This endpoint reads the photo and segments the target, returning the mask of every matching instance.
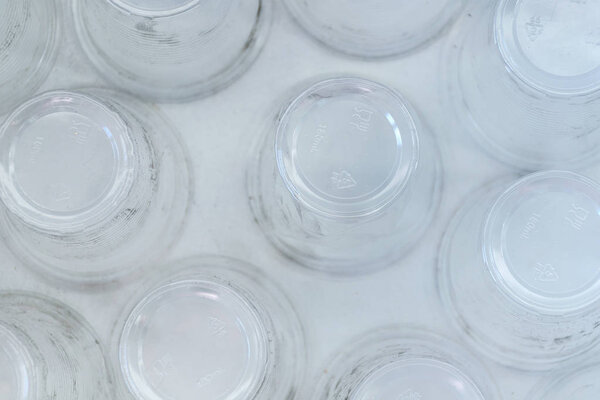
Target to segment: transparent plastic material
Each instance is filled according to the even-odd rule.
[[[365,0],[361,1],[347,0],[332,1],[312,0],[285,0],[287,7],[298,22],[311,34],[324,43],[342,52],[361,57],[388,57],[408,52],[436,36],[453,20],[464,5],[465,0],[433,0],[422,2],[407,0]]]
[[[444,306],[467,340],[477,349],[495,360],[511,367],[529,370],[546,370],[557,366],[569,359],[585,353],[598,343],[600,334],[597,328],[600,317],[600,248],[597,244],[600,232],[600,184],[572,172],[546,171],[527,176],[510,186],[504,181],[491,185],[471,197],[452,222],[443,241],[440,257],[439,286]]]
[[[227,85],[240,76],[254,60],[264,44],[271,22],[272,0],[170,0],[166,1],[148,0],[72,0],[74,21],[82,47],[99,72],[121,89],[160,101],[182,101],[209,94]]]
[[[532,170],[555,168],[571,169],[597,160],[600,145],[600,38],[597,22],[600,18],[600,0],[580,1],[502,0],[494,2],[472,2],[451,36],[444,69],[450,74],[445,81],[449,86],[449,100],[459,121],[492,156],[517,167]]]
[[[534,400],[595,400],[600,398],[600,364],[592,364],[590,365],[580,365],[577,369],[567,373],[563,372],[556,373],[539,385],[533,391],[527,398]]]
[[[444,338],[424,331],[410,330],[392,326],[371,333],[345,348],[326,368],[326,374],[318,381],[315,392],[311,398],[317,400],[363,400],[386,399],[409,400],[434,399],[457,400],[492,400],[500,398],[495,385],[483,366],[463,348]]]
[[[76,400],[84,399],[97,400],[113,399],[112,384],[112,375],[105,361],[102,349],[96,335],[84,320],[76,313],[65,305],[38,295],[22,292],[1,292],[0,297],[0,398],[9,400],[34,400],[49,399]]]
[[[33,94],[41,85],[49,73],[54,63],[59,35],[59,13],[54,0],[3,0],[0,4],[0,15],[2,19],[0,26],[0,116],[5,114],[12,108]]]
[[[440,157],[427,129],[415,112],[398,93],[377,83],[357,78],[338,78],[323,81],[309,87],[284,106],[280,113],[263,128],[257,146],[253,149],[247,182],[251,207],[258,222],[269,238],[281,251],[308,267],[344,274],[370,271],[390,264],[403,255],[420,237],[431,221],[438,206],[441,186]]]
[[[187,158],[176,133],[158,113],[138,102],[113,92],[101,90],[48,92],[32,99],[14,111],[0,128],[0,232],[15,254],[23,261],[59,279],[91,282],[106,281],[119,278],[136,268],[161,256],[174,241],[184,220],[190,194]]]
[[[179,399],[248,400],[293,399],[303,378],[304,358],[304,343],[302,330],[293,308],[282,292],[253,266],[233,259],[214,257],[201,257],[178,262],[165,268],[164,276],[146,287],[146,291],[126,312],[116,328],[113,337],[113,358],[120,371],[120,386],[125,399],[148,400]]]

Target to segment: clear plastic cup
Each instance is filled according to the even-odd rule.
[[[415,400],[435,399],[456,400],[491,400],[500,398],[496,387],[483,365],[466,350],[445,338],[421,330],[407,330],[400,327],[393,326],[374,331],[346,347],[325,369],[326,373],[318,380],[315,392],[311,398],[317,400],[371,400],[380,399]]]
[[[597,26],[600,15],[600,1],[580,1],[502,0],[491,2],[473,2],[457,24],[448,44],[448,57],[445,69],[449,75],[445,81],[448,86],[450,104],[461,125],[493,156],[516,167],[532,170],[559,168],[571,169],[596,160],[600,145],[600,47],[600,31]]]
[[[36,294],[21,292],[1,292],[0,297],[0,398],[14,400],[32,400],[47,399],[78,400],[82,399],[103,400],[114,398],[112,390],[112,373],[106,362],[97,336],[81,316],[65,305],[48,298]]]
[[[2,19],[0,26],[0,115],[4,115],[9,110],[33,94],[43,83],[50,71],[54,63],[59,35],[59,14],[55,1],[51,0],[38,1],[34,0],[3,0],[0,4],[0,15]]]
[[[439,288],[444,306],[466,339],[480,352],[507,366],[528,370],[546,370],[551,369],[570,359],[586,353],[599,342],[600,334],[597,328],[600,317],[600,248],[597,244],[600,232],[600,185],[584,176],[565,171],[547,171],[530,175],[510,185],[505,180],[488,186],[472,196],[450,224],[441,247],[439,271]]]
[[[595,364],[581,365],[576,369],[566,373],[562,372],[555,373],[550,377],[538,385],[527,398],[534,400],[562,400],[566,399],[573,400],[595,400],[600,398],[600,364]]]
[[[305,359],[303,333],[294,309],[285,296],[271,281],[254,267],[241,261],[219,257],[203,257],[190,259],[169,265],[164,277],[146,287],[146,292],[129,307],[116,327],[113,337],[113,358],[120,372],[119,384],[123,392],[123,399],[150,400],[174,399],[183,400],[207,399],[220,400],[247,400],[294,399],[303,377]]]
[[[72,0],[74,23],[84,51],[101,74],[121,89],[160,101],[182,101],[212,93],[227,85],[240,76],[256,58],[264,43],[271,23],[272,0]]]
[[[25,263],[61,280],[93,283],[120,278],[137,268],[160,257],[174,241],[184,220],[190,195],[187,158],[176,133],[161,115],[141,103],[114,92],[101,90],[47,92],[30,100],[14,111],[0,128],[0,232],[14,253]]]
[[[256,219],[268,237],[280,251],[308,267],[343,274],[371,271],[390,264],[405,254],[420,237],[431,222],[438,206],[441,186],[440,157],[427,128],[407,102],[395,91],[377,83],[358,78],[337,78],[322,81],[295,95],[263,129],[257,146],[253,149],[247,181],[250,203]]]
[[[418,2],[407,0],[372,0],[364,1],[342,0],[337,1],[305,0],[285,0],[284,2],[296,20],[311,34],[318,40],[339,51],[356,56],[373,58],[399,55],[414,49],[435,37],[453,20],[464,5],[465,0],[432,0],[425,2]]]

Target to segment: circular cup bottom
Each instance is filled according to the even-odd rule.
[[[154,400],[168,398],[187,399],[208,398],[219,400],[230,400],[292,398],[302,380],[304,362],[303,333],[295,312],[285,295],[254,267],[238,260],[209,256],[182,260],[160,270],[143,284],[143,293],[124,312],[113,333],[113,361],[121,372],[117,386],[123,399]]]
[[[158,288],[144,298],[130,314],[121,337],[120,346],[120,356],[121,366],[130,390],[140,399],[176,398],[181,400],[203,398],[209,398],[217,400],[253,398],[266,373],[268,340],[264,326],[248,301],[228,287],[211,281],[190,281],[175,282]]]

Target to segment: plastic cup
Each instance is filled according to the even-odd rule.
[[[578,1],[500,0],[502,1],[473,3],[458,24],[448,43],[447,78],[450,105],[462,128],[466,129],[490,155],[516,167],[531,170],[558,168],[572,169],[596,161],[600,142],[600,115],[597,111],[600,101],[600,32],[597,28],[597,22],[600,17],[600,1]]]
[[[72,400],[86,399],[95,400],[103,400],[114,397],[111,386],[112,374],[105,361],[103,352],[96,335],[82,317],[65,305],[36,294],[20,292],[2,292],[0,296],[0,397],[4,399],[19,400],[31,400],[44,399],[52,396],[57,399]]]
[[[487,187],[471,197],[462,210],[458,212],[445,235],[440,254],[439,287],[444,307],[464,336],[475,349],[501,363],[514,368],[529,370],[548,370],[589,351],[600,339],[596,324],[600,315],[600,267],[597,263],[600,251],[596,243],[600,229],[600,184],[575,173],[559,171],[547,171],[530,175],[511,185],[503,181]]]
[[[251,207],[258,222],[267,236],[279,250],[307,267],[334,273],[348,274],[371,271],[389,265],[405,254],[420,237],[432,220],[438,206],[441,186],[440,157],[426,126],[422,124],[417,114],[397,92],[377,83],[357,78],[336,78],[320,82],[297,94],[261,132],[260,143],[253,149],[247,182]]]
[[[72,4],[74,21],[83,50],[100,73],[117,87],[144,97],[160,101],[183,101],[209,94],[227,85],[239,77],[255,59],[263,46],[271,23],[272,0],[171,0],[167,1],[145,0],[73,0]]]
[[[33,98],[16,109],[0,128],[0,215],[2,236],[20,260],[57,279],[88,283],[105,282],[123,277],[146,263],[153,262],[165,253],[179,232],[187,210],[190,178],[186,161],[186,155],[176,134],[167,122],[153,110],[136,101],[113,92],[100,90],[49,92]]]
[[[226,258],[206,257],[186,260],[168,266],[169,274],[145,288],[146,292],[129,307],[114,331],[113,358],[120,372],[120,382],[125,399],[147,400],[168,399],[191,400],[201,398],[220,400],[242,400],[293,399],[303,376],[304,361],[303,334],[295,312],[283,293],[255,268],[243,262]]]
[[[536,387],[529,396],[533,400],[560,400],[564,399],[579,400],[592,400],[597,399],[600,394],[600,381],[597,379],[600,374],[600,365],[594,364],[579,365],[578,367],[567,372],[561,371],[555,373]]]
[[[417,2],[405,0],[378,0],[360,1],[344,0],[333,2],[314,0],[285,0],[284,2],[296,20],[314,37],[325,44],[337,50],[351,55],[370,58],[386,57],[400,55],[414,49],[435,37],[455,18],[464,4],[464,0],[438,0],[423,2]]]
[[[386,327],[368,334],[346,347],[326,368],[326,377],[319,380],[313,398],[317,400],[367,400],[382,399],[415,400],[434,399],[463,400],[491,400],[500,398],[494,383],[484,367],[469,353],[458,345],[442,337],[421,330],[408,330],[398,327]]]
[[[0,14],[3,18],[0,27],[0,115],[3,115],[12,108],[32,95],[42,84],[53,66],[56,54],[56,49],[59,38],[59,12],[54,0],[41,1],[29,0],[5,0],[0,3]]]

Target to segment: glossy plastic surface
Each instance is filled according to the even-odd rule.
[[[461,128],[469,132],[485,151],[494,157],[515,167],[529,170],[578,168],[596,162],[600,143],[600,89],[598,77],[600,73],[600,55],[597,44],[600,32],[596,32],[594,23],[600,16],[600,2],[595,0],[546,2],[533,0],[504,0],[493,2],[472,2],[461,18],[446,44],[444,85],[448,101]]]
[[[62,281],[105,282],[122,277],[145,264],[147,260],[155,261],[171,245],[183,223],[190,196],[187,156],[180,143],[177,134],[163,117],[141,103],[113,92],[100,90],[56,91],[39,95],[14,111],[0,128],[0,189],[2,234],[17,256],[26,263]]]
[[[441,184],[440,157],[427,129],[416,113],[397,92],[377,83],[359,78],[334,78],[314,84],[285,105],[273,126],[265,126],[258,145],[252,149],[251,166],[247,179],[251,205],[261,227],[280,250],[308,267],[335,273],[348,274],[371,271],[389,264],[406,253],[426,229],[437,209]]]
[[[597,264],[597,248],[595,241],[600,231],[600,221],[597,211],[600,207],[600,186],[592,180],[570,172],[550,171],[530,175],[510,186],[506,181],[481,189],[456,215],[445,236],[440,253],[439,287],[445,309],[464,337],[474,348],[501,363],[516,368],[528,370],[550,370],[575,357],[585,355],[600,339],[597,332],[598,308],[600,301],[600,270]]]
[[[284,295],[254,267],[237,260],[217,257],[199,257],[173,263],[147,285],[152,288],[127,311],[115,329],[113,344],[113,357],[121,372],[120,382],[124,397],[139,400],[185,399],[209,398],[217,400],[263,400],[275,398],[286,398],[297,392],[304,372],[303,334],[294,311]]]

